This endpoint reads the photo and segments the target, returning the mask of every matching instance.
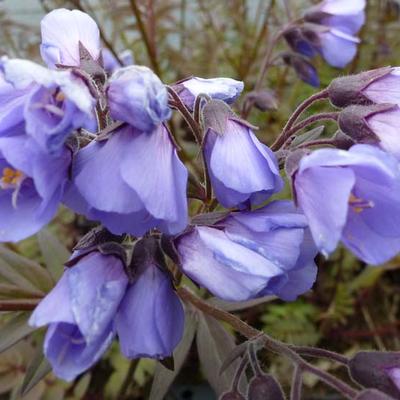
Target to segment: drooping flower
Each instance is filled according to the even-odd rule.
[[[114,119],[127,122],[138,130],[149,132],[155,129],[157,125],[170,118],[171,114],[171,110],[168,105],[168,94],[166,88],[157,76],[147,67],[137,65],[118,69],[111,77],[108,82],[106,91],[111,115]]]
[[[364,143],[377,145],[386,151],[392,154],[398,159],[400,159],[400,134],[399,130],[400,116],[400,110],[399,106],[391,104],[381,104],[383,105],[360,106],[359,105],[347,107],[340,113],[338,122],[341,130],[358,143]]]
[[[314,263],[316,249],[307,232],[307,223],[304,216],[296,211],[292,202],[279,200],[253,212],[236,212],[212,226],[196,226],[176,239],[175,244],[179,255],[181,268],[184,273],[200,285],[207,288],[212,294],[225,300],[240,301],[268,294],[274,294],[286,300],[293,300],[299,295],[311,288],[316,276],[316,267]]]
[[[23,117],[26,133],[31,136],[41,145],[43,149],[53,154],[61,151],[66,139],[74,129],[83,127],[92,129],[95,127],[94,110],[95,101],[83,81],[77,77],[70,71],[52,71],[27,60],[3,58],[2,63],[5,79],[15,87],[17,93],[26,93],[23,98],[19,100],[21,104],[12,112],[16,113],[21,112],[23,106],[23,114],[18,114]]]
[[[367,71],[357,74],[337,78],[332,81],[328,88],[329,98],[332,104],[338,107],[345,107],[353,105],[387,104],[387,103],[400,105],[400,67],[385,67]]]
[[[302,25],[289,28],[284,35],[289,45],[296,51],[308,57],[312,57],[319,53],[331,65],[338,68],[343,68],[355,57],[358,43],[361,41],[355,36],[365,22],[365,0],[356,0],[349,2],[345,0],[326,0],[311,9],[306,13],[304,18],[306,22]]]
[[[182,81],[174,85],[174,88],[177,92],[187,107],[191,110],[193,109],[196,97],[201,94],[204,94],[213,99],[225,101],[228,104],[232,104],[241,94],[244,88],[244,84],[242,81],[238,81],[231,78],[219,77],[221,78],[210,78],[208,79],[196,77],[192,77]]]
[[[154,261],[140,263],[140,269],[135,271],[135,281],[129,282],[124,270],[122,259],[115,254],[105,255],[96,250],[83,255],[77,255],[72,268],[66,269],[62,277],[55,287],[41,302],[35,310],[29,322],[31,326],[39,327],[49,325],[44,344],[44,352],[56,375],[65,380],[70,381],[96,363],[111,343],[116,334],[118,334],[123,354],[130,358],[142,357],[163,358],[171,355],[182,336],[184,317],[183,308],[173,289],[170,278]]]
[[[245,206],[249,204],[259,205],[266,200],[273,194],[281,190],[283,186],[283,182],[279,174],[279,170],[276,158],[272,151],[266,146],[259,142],[250,127],[236,117],[222,101],[214,100],[205,105],[203,111],[207,131],[204,140],[204,155],[207,165],[209,176],[218,201],[225,207]]]
[[[89,219],[98,220],[112,232],[117,234],[128,233],[138,236],[153,228],[157,228],[166,233],[175,234],[184,229],[187,223],[187,211],[186,188],[188,174],[186,168],[179,159],[174,145],[171,140],[169,132],[164,125],[159,125],[152,133],[141,132],[129,125],[124,125],[114,132],[107,141],[93,142],[79,151],[74,161],[73,172],[73,184],[70,188],[65,199],[66,204],[76,211],[85,214]]]
[[[155,241],[153,237],[141,241],[143,257],[138,257],[136,244],[133,256],[139,258],[135,272],[137,278],[129,287],[117,312],[115,323],[119,338],[122,353],[128,358],[146,357],[160,359],[170,356],[182,337],[184,326],[184,309],[173,288],[171,278],[163,269],[163,260],[158,260],[154,257],[148,256],[151,247]]]
[[[56,9],[47,14],[41,21],[41,32],[42,40],[40,48],[41,54],[43,59],[50,68],[54,68],[58,65],[69,66],[80,66],[80,57],[79,44],[81,43],[90,54],[95,61],[99,58],[101,49],[99,31],[96,22],[87,14],[78,10]]]
[[[43,151],[33,139],[23,134],[0,138],[0,241],[17,241],[25,238],[35,233],[51,220],[54,215],[61,200],[68,175],[68,170],[71,160],[71,152],[65,148],[58,156],[52,156]]]
[[[340,241],[359,258],[370,264],[380,264],[395,256],[400,250],[400,170],[397,160],[376,147],[361,144],[351,147],[349,151],[333,149],[320,149],[302,159],[294,176],[295,195],[299,206],[306,216],[315,242],[318,248],[327,255],[332,252]]]
[[[0,136],[10,136],[16,134],[20,134],[24,132],[24,116],[23,116],[25,104],[30,94],[30,87],[23,89],[17,89],[11,84],[4,79],[4,74],[0,72]]]

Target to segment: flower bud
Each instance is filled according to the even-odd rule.
[[[359,393],[355,399],[356,400],[394,400],[394,398],[385,394],[385,393],[379,391],[374,389],[366,389],[368,390],[363,390],[360,394]]]
[[[377,97],[374,90],[369,90],[373,88],[369,86],[379,81],[390,74],[394,69],[387,67],[377,69],[364,72],[359,74],[346,76],[337,78],[332,81],[328,88],[329,98],[331,102],[334,106],[342,108],[351,105],[357,104],[364,105],[368,105],[374,102],[380,103],[393,102],[385,98],[385,101],[376,101]]]
[[[397,105],[389,104],[374,104],[376,105],[364,106],[356,105],[345,108],[339,115],[338,123],[341,130],[356,142],[361,143],[377,145],[387,152],[391,153],[398,158],[400,157],[400,145],[398,128],[400,121],[400,109]]]
[[[226,392],[221,395],[219,399],[220,400],[245,400],[245,398],[243,395],[236,391],[229,391],[231,392]]]
[[[171,111],[168,105],[168,94],[166,88],[157,76],[147,67],[134,65],[118,69],[110,78],[107,89],[107,94],[111,115],[114,119],[127,122],[141,131],[149,132],[162,122],[170,118]]]
[[[319,87],[320,83],[317,71],[313,65],[304,57],[300,55],[295,53],[291,53],[287,52],[282,55],[282,57],[285,63],[293,68],[300,79],[314,87]]]
[[[350,360],[349,367],[351,376],[353,380],[367,388],[374,388],[396,398],[400,398],[400,352],[385,352],[363,351],[358,353]],[[368,399],[373,397],[359,397],[363,399]]]
[[[248,400],[284,400],[284,396],[280,385],[276,379],[271,375],[264,374],[257,376],[250,381],[247,394]]]

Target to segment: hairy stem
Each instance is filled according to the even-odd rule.
[[[346,365],[348,364],[349,360],[347,357],[335,352],[323,349],[304,346],[288,346],[297,353],[301,355],[318,358],[324,358]]]
[[[290,400],[301,400],[302,386],[302,372],[301,368],[297,365],[294,369],[292,380],[291,391],[290,396]]]
[[[299,131],[314,123],[318,121],[323,121],[330,120],[337,121],[339,114],[338,112],[331,112],[329,113],[322,113],[313,115],[305,119],[297,124],[293,126],[289,129],[283,131],[276,140],[271,146],[272,151],[276,151],[283,147],[289,138],[294,135]]]
[[[328,373],[319,369],[306,361],[298,354],[287,345],[252,327],[237,317],[229,313],[211,305],[194,294],[188,289],[180,286],[177,290],[179,296],[185,301],[190,303],[203,312],[217,319],[225,322],[232,326],[237,331],[247,338],[250,339],[257,337],[262,337],[264,341],[264,346],[271,351],[279,354],[289,359],[292,363],[303,371],[318,376],[321,380],[334,389],[342,394],[348,399],[354,399],[359,392],[339,379]]]
[[[142,38],[152,67],[157,75],[161,77],[161,72],[157,58],[156,52],[152,45],[150,38],[143,21],[141,12],[137,4],[136,0],[130,0],[129,2],[136,19],[138,28]]]

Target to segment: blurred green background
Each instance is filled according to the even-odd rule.
[[[191,75],[204,77],[227,76],[244,81],[247,92],[252,90],[271,35],[288,20],[282,1],[256,0],[153,0],[129,1],[122,0],[72,1],[7,0],[0,2],[0,54],[39,61],[40,20],[45,13],[57,7],[78,8],[89,13],[99,23],[104,46],[117,53],[125,49],[132,50],[136,64],[147,65],[157,71],[164,82],[171,83]],[[319,275],[314,290],[291,304],[276,300],[241,311],[240,316],[251,324],[282,340],[301,345],[315,345],[350,355],[360,349],[400,350],[400,312],[400,257],[379,268],[367,267],[340,247],[329,260],[319,258]],[[87,222],[63,209],[47,231],[21,243],[0,245],[0,305],[16,299],[23,301],[39,299],[52,287],[62,271],[62,265],[76,240],[90,228]],[[149,360],[131,362],[120,355],[115,343],[102,361],[92,370],[72,384],[62,383],[49,374],[22,398],[31,400],[86,399],[148,399],[156,362]],[[344,70],[331,69],[320,58],[313,61],[320,75],[322,88],[327,86],[334,77],[382,66],[400,64],[400,2],[393,0],[368,0],[367,21],[360,34],[362,41],[356,59]],[[39,358],[43,332],[39,331],[31,335],[25,324],[30,312],[1,312],[0,317],[0,394],[0,399],[18,399],[26,375],[40,373],[32,359]],[[249,119],[259,127],[258,135],[266,143],[272,142],[297,104],[316,90],[297,79],[295,72],[278,61],[268,72],[262,87],[274,91],[277,108],[265,112],[253,110]],[[193,348],[166,399],[213,399],[214,395],[202,374],[195,348]],[[264,367],[276,374],[286,390],[290,382],[290,368],[285,360],[263,353]],[[305,382],[305,399],[341,399],[308,376]],[[177,118],[174,123],[181,144],[194,158],[197,150],[188,142],[189,136]],[[292,16],[300,15],[313,1],[301,0],[288,0]],[[134,15],[132,2],[139,8],[148,40],[147,47]],[[317,365],[340,375],[340,368],[321,360]],[[285,43],[279,43],[276,53],[287,50]]]

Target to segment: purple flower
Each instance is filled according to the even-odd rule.
[[[359,143],[375,144],[379,146],[384,150],[392,154],[398,159],[400,159],[400,134],[399,130],[400,118],[400,109],[398,105],[384,104],[382,105],[360,106],[356,105],[345,108],[340,114],[338,123],[339,122],[340,129],[355,141]]]
[[[397,366],[393,367],[387,368],[387,373],[394,384],[398,390],[400,395],[400,362]]]
[[[355,254],[364,261],[371,264],[380,264],[395,256],[400,250],[400,169],[397,160],[381,150],[370,145],[355,145],[348,151],[333,149],[320,149],[302,159],[294,178],[295,195],[299,206],[306,216],[316,245],[326,255],[333,252],[340,239]]]
[[[146,262],[139,267],[137,280],[129,287],[118,310],[115,323],[119,338],[122,353],[128,358],[146,357],[160,359],[170,356],[182,337],[184,325],[184,313],[182,305],[173,288],[171,278],[153,262]]]
[[[204,141],[204,154],[211,182],[217,199],[226,208],[252,204],[257,205],[262,203],[273,194],[281,190],[283,186],[283,182],[279,174],[279,169],[275,155],[268,147],[260,143],[250,128],[243,121],[239,120],[227,109],[218,107],[225,104],[216,100],[205,104],[203,112],[205,118],[207,129]],[[213,115],[218,115],[218,123],[212,120]]]
[[[361,41],[354,36],[359,31],[365,20],[365,0],[356,0],[352,1],[342,0],[326,0],[308,11],[304,17],[306,23],[300,26],[292,27],[287,30],[284,35],[289,45],[296,51],[308,57],[312,57],[319,53],[331,65],[338,68],[343,68],[355,57],[358,43]]]
[[[107,88],[107,94],[111,115],[114,119],[127,122],[137,129],[142,131],[149,132],[153,130],[162,122],[170,118],[171,114],[171,110],[168,105],[168,93],[164,85],[154,73],[149,68],[142,66],[131,66],[119,69],[113,74],[109,80]]]
[[[291,52],[282,54],[282,59],[286,64],[291,66],[295,71],[298,77],[303,81],[314,87],[320,87],[320,82],[317,70],[308,60],[308,59],[299,54]]]
[[[183,308],[173,289],[170,278],[154,263],[142,263],[140,270],[136,271],[136,280],[129,284],[121,259],[115,255],[104,255],[96,250],[78,259],[74,267],[66,270],[55,287],[42,301],[31,316],[30,325],[37,327],[49,325],[44,344],[45,354],[52,366],[54,373],[61,378],[69,381],[95,364],[111,343],[117,332],[124,355],[130,358],[141,357],[162,358],[170,355],[182,337],[184,316]]]
[[[78,152],[73,169],[73,183],[66,196],[65,201],[71,208],[93,220],[98,220],[112,232],[117,234],[128,233],[138,236],[153,228],[157,228],[166,233],[174,234],[183,230],[187,223],[187,210],[186,189],[188,172],[178,157],[175,147],[165,126],[160,124],[153,132],[148,133],[139,131],[129,125],[124,125],[113,133],[107,141],[93,142]]]
[[[93,129],[95,124],[94,113],[94,106],[95,102],[84,82],[69,71],[52,71],[30,61],[15,59],[2,59],[2,65],[6,80],[16,88],[16,95],[27,92],[18,100],[18,105],[13,112],[21,118],[22,105],[26,133],[30,135],[41,145],[44,150],[54,153],[60,152],[66,139],[74,129],[84,127]]]
[[[212,294],[225,300],[240,301],[268,294],[274,294],[285,300],[293,300],[299,295],[311,288],[316,276],[316,267],[314,263],[316,248],[307,230],[307,223],[305,217],[296,211],[292,202],[279,200],[253,212],[237,212],[212,226],[196,226],[176,239],[175,244],[179,255],[181,268],[184,273],[200,285],[206,287]]]
[[[133,55],[131,51],[127,49],[118,54],[118,56],[122,63],[122,65],[108,48],[104,48],[102,51],[102,56],[103,60],[104,68],[107,73],[111,74],[121,67],[125,66],[134,65],[134,60]]]
[[[204,94],[213,99],[221,100],[231,105],[241,94],[244,88],[244,83],[230,78],[226,78],[222,77],[218,78],[210,78],[208,79],[196,77],[192,77],[182,81],[175,85],[174,88],[176,90],[187,107],[191,110],[193,109],[196,97],[201,94]]]
[[[25,104],[30,91],[30,87],[23,89],[17,89],[11,84],[5,80],[4,75],[0,71],[0,136],[10,136],[16,134],[20,134],[24,132],[24,118],[23,116]]]
[[[100,42],[99,31],[95,21],[88,15],[78,10],[56,9],[47,14],[41,21],[41,28],[42,42],[40,48],[41,54],[43,59],[50,68],[55,68],[57,64],[68,66],[80,66],[79,42],[87,49],[94,60],[99,58],[101,49]]]
[[[357,34],[365,22],[365,14],[366,0],[354,0],[350,1],[346,0],[325,0],[307,12],[305,16],[305,20],[327,26],[341,31],[350,35],[354,35]]]
[[[6,137],[0,137],[0,241],[17,241],[25,238],[39,231],[43,226],[49,222],[56,212],[58,205],[61,200],[68,175],[68,170],[71,160],[71,153],[65,147],[58,156],[53,156],[43,151],[31,137],[23,134]]]

